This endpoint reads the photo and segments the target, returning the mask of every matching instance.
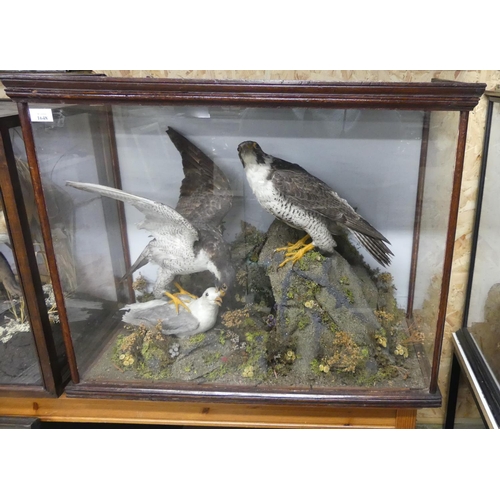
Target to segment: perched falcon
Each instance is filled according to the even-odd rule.
[[[390,265],[392,252],[385,243],[391,243],[355,211],[346,200],[342,199],[333,189],[298,165],[266,154],[256,142],[246,141],[238,145],[238,153],[244,167],[248,183],[262,207],[286,224],[309,233],[296,244],[276,250],[287,250],[286,258],[279,266],[285,265],[289,261],[296,262],[307,252],[316,247],[322,252],[331,254],[336,245],[333,235],[340,234],[347,230],[355,236],[359,241],[382,266]],[[312,239],[311,243],[305,244],[309,237]]]
[[[153,288],[154,297],[160,298],[177,275],[184,275],[209,270],[215,277],[216,286],[229,287],[233,282],[235,273],[230,261],[230,250],[223,238],[219,226],[224,216],[231,206],[232,194],[229,182],[218,166],[200,150],[178,132],[170,128],[166,131],[176,147],[180,151],[185,176],[181,184],[179,200],[175,209],[159,202],[133,195],[117,189],[101,185],[67,181],[67,185],[129,203],[142,212],[146,218],[137,226],[149,231],[153,238],[141,253],[128,274],[130,274],[149,262],[159,265],[158,276]],[[166,294],[178,305],[186,305],[168,292]],[[179,287],[181,293],[187,293]]]
[[[158,299],[140,303],[129,304],[122,308],[125,312],[122,318],[123,322],[134,325],[144,325],[148,327],[155,327],[161,321],[163,335],[188,336],[205,332],[215,325],[219,308],[225,293],[222,289],[211,287],[204,291],[200,298],[190,301],[189,295],[181,295],[181,299],[189,304],[189,311],[183,310],[176,312],[174,305],[163,300]]]

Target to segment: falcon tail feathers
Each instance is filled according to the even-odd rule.
[[[136,260],[127,272],[122,276],[121,281],[125,280],[135,272],[139,269],[146,265],[149,261],[147,257],[143,255],[145,251],[143,251]]]
[[[370,238],[381,240],[387,243],[391,243],[381,233],[370,224],[366,220],[359,216],[355,218],[351,217],[346,218],[344,222],[346,226],[354,232],[362,233],[363,234]]]
[[[356,238],[377,261],[380,264],[385,267],[390,265],[391,261],[391,256],[395,255],[391,251],[383,241],[379,239],[375,239],[358,232],[351,230],[352,233]]]

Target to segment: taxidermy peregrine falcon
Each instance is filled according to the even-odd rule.
[[[382,266],[389,266],[392,253],[385,243],[391,243],[365,220],[343,199],[330,187],[298,165],[266,154],[256,142],[246,141],[238,145],[238,153],[244,167],[246,176],[250,186],[261,206],[276,217],[292,227],[303,230],[309,234],[296,243],[285,248],[276,249],[276,251],[286,251],[286,259],[281,263],[280,267],[291,261],[295,263],[306,253],[316,247],[324,253],[331,254],[337,245],[332,235],[341,234],[347,230],[356,237],[359,241]],[[311,243],[305,244],[310,237]]]
[[[207,331],[215,325],[219,308],[222,302],[225,291],[215,287],[210,287],[204,291],[200,298],[190,301],[190,295],[181,295],[182,300],[188,302],[190,311],[182,310],[177,312],[173,304],[160,299],[126,305],[122,310],[126,311],[122,318],[123,322],[134,325],[145,325],[149,327],[155,327],[160,320],[163,335],[189,336]]]
[[[165,294],[173,300],[178,311],[179,304],[189,310],[178,296],[182,294],[191,295],[176,284],[180,293],[174,294],[165,291],[177,275],[185,275],[208,270],[214,275],[217,286],[227,288],[233,283],[235,273],[230,261],[230,250],[223,238],[219,227],[232,202],[232,194],[229,182],[217,165],[182,135],[169,126],[167,133],[174,144],[181,154],[183,167],[185,176],[181,184],[179,200],[175,209],[161,203],[127,193],[121,190],[101,185],[67,181],[67,185],[129,203],[142,212],[146,216],[138,227],[148,230],[153,238],[144,249],[126,276],[149,262],[156,264],[160,267],[153,289],[154,297],[159,298]]]

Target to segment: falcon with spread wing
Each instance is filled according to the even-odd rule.
[[[231,265],[229,247],[223,238],[219,227],[223,218],[231,206],[232,194],[229,182],[219,167],[198,148],[170,126],[167,133],[174,144],[181,154],[183,167],[185,176],[181,184],[179,201],[174,209],[165,204],[130,194],[115,188],[94,184],[68,181],[66,184],[75,188],[95,193],[128,203],[142,212],[146,218],[137,226],[150,232],[153,238],[144,249],[128,273],[129,275],[150,261],[159,266],[158,276],[153,288],[154,297],[159,298],[166,293],[177,305],[187,307],[177,295],[165,291],[174,280],[175,276],[195,273],[208,270],[214,275],[217,287],[229,287],[234,279],[234,270]],[[178,286],[180,293],[188,293]]]
[[[386,244],[390,242],[363,218],[328,185],[298,165],[266,154],[256,142],[246,141],[238,145],[238,153],[244,167],[246,176],[250,186],[261,206],[276,217],[292,227],[305,231],[308,235],[294,244],[276,251],[287,250],[286,259],[281,263],[280,267],[291,261],[295,263],[306,253],[316,247],[322,252],[331,254],[336,246],[333,236],[348,231],[355,237],[382,266],[389,266],[392,253]],[[305,244],[311,238],[311,243]]]

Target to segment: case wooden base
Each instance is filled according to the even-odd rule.
[[[165,402],[69,398],[64,395],[57,399],[39,398],[0,398],[0,415],[16,417],[31,417],[50,422],[84,422],[199,426],[228,427],[284,428],[415,428],[416,420],[416,410],[406,409],[327,408],[322,407],[285,406],[227,404],[209,404]]]

